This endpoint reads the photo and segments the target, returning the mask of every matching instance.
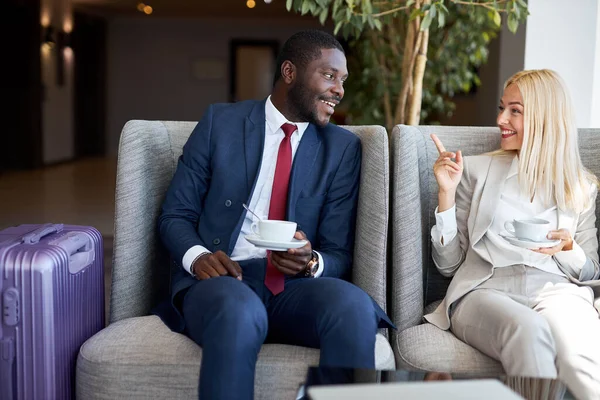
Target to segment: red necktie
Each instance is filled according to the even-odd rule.
[[[298,128],[292,124],[284,123],[281,128],[285,135],[279,147],[274,177],[268,217],[269,220],[285,220],[286,214],[287,198],[289,179],[292,163],[291,135]],[[272,264],[270,250],[267,253],[267,266],[265,278],[265,285],[275,296],[284,290],[284,275]]]

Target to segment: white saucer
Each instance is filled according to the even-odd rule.
[[[528,249],[546,248],[555,246],[560,243],[561,240],[557,239],[558,240],[549,240],[538,242],[528,240],[524,239],[520,239],[508,234],[502,234],[501,232],[500,236],[507,240],[510,243],[515,246]]]
[[[275,251],[286,251],[289,249],[293,249],[302,247],[309,242],[306,240],[301,240],[293,238],[291,242],[277,241],[270,241],[261,239],[258,235],[254,234],[249,234],[245,236],[246,240],[251,243],[257,247]]]

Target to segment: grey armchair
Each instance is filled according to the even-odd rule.
[[[444,296],[450,280],[441,276],[437,271],[431,257],[431,246],[430,231],[435,222],[434,211],[437,205],[437,184],[433,175],[432,167],[439,154],[428,135],[435,132],[448,150],[461,150],[465,156],[479,154],[499,148],[500,136],[497,128],[484,127],[405,126],[401,125],[394,127],[392,138],[392,239],[393,244],[390,307],[392,320],[398,328],[398,332],[392,332],[392,342],[398,367],[449,372],[475,376],[490,376],[504,373],[501,364],[456,338],[450,331],[444,331],[429,323],[423,323],[423,315],[431,312]],[[600,177],[600,129],[584,129],[579,131],[580,149],[582,160],[585,166]],[[600,199],[596,204],[597,226],[600,219]]]
[[[169,292],[169,258],[157,235],[156,222],[161,204],[183,146],[196,124],[190,122],[131,121],[125,125],[121,136],[117,174],[116,207],[110,325],[87,341],[81,348],[77,363],[76,378],[77,397],[81,399],[196,399],[202,349],[184,335],[171,332],[158,317],[149,315],[152,307]],[[373,297],[386,310],[386,260],[389,207],[389,157],[387,135],[384,128],[375,126],[347,127],[361,138],[363,154],[354,258],[353,281]],[[319,350],[287,345],[267,344],[262,347],[258,360],[255,387],[255,399],[294,399],[298,388],[305,378],[308,366],[319,364]],[[385,330],[377,335],[375,354],[378,369],[395,369],[394,356]]]

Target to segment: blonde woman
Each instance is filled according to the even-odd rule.
[[[436,223],[432,230],[433,259],[440,273],[452,279],[445,298],[439,307],[425,318],[443,330],[449,329],[460,339],[502,363],[507,374],[562,379],[578,399],[600,399],[600,318],[594,306],[593,286],[599,283],[598,243],[595,225],[596,178],[585,170],[580,160],[573,108],[565,84],[555,72],[548,70],[530,70],[517,73],[506,82],[498,113],[497,123],[501,131],[501,149],[489,154],[463,158],[461,152],[447,151],[436,135],[431,135],[440,153],[433,167],[439,190]],[[523,248],[508,240],[504,222],[532,218],[550,221],[548,236],[538,248]]]

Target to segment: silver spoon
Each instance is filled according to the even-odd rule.
[[[262,218],[260,217],[255,213],[244,203],[243,202],[243,207],[252,214],[258,218],[258,220],[262,220]]]

